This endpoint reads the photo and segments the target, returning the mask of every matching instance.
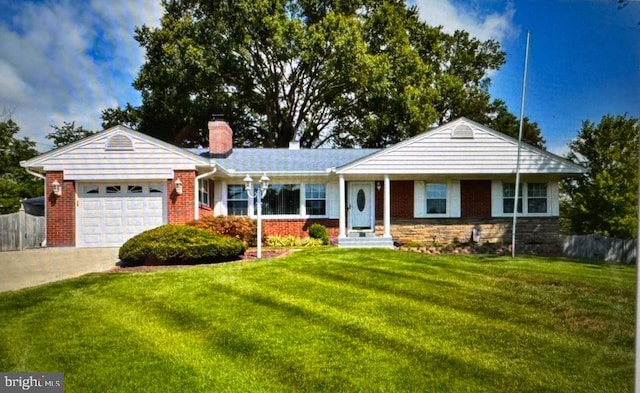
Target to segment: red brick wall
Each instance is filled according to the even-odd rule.
[[[46,212],[46,229],[47,245],[51,247],[70,246],[75,246],[76,226],[76,190],[74,181],[63,181],[63,172],[50,172],[46,174],[45,188]],[[62,186],[62,196],[56,196],[51,185],[56,179]]]
[[[308,230],[310,226],[316,223],[326,226],[330,237],[337,237],[339,233],[339,221],[336,219],[284,219],[282,220],[263,220],[262,224],[263,230],[263,236],[268,236],[277,235],[281,236],[292,235],[298,237],[308,237]]]
[[[168,223],[175,224],[183,224],[194,219],[194,184],[196,175],[196,171],[182,171],[176,170],[174,173],[174,179],[168,179],[167,182],[168,206]],[[175,180],[180,179],[183,185],[183,193],[179,196],[175,189]]]
[[[414,181],[391,181],[391,218],[413,218],[414,200]],[[374,188],[375,192],[376,210],[376,219],[381,220],[383,219],[384,204],[384,182],[380,181],[381,189]]]
[[[460,182],[461,186],[461,216],[467,218],[489,218],[492,216],[491,203],[492,193],[490,180],[464,180]]]

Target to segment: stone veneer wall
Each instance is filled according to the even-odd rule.
[[[394,241],[402,243],[414,242],[422,244],[448,244],[458,242],[467,242],[471,240],[473,228],[480,229],[481,235],[479,243],[495,243],[510,244],[512,235],[512,218],[463,219],[458,217],[451,219],[392,219],[391,232]],[[545,217],[539,218],[519,217],[517,221],[517,246],[539,245],[554,251],[559,247],[559,222],[558,217]],[[379,237],[383,235],[383,224],[379,220],[376,224],[376,232]]]

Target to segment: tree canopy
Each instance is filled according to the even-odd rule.
[[[54,143],[54,148],[59,148],[92,135],[96,133],[96,131],[88,130],[81,126],[76,126],[74,121],[70,122],[64,122],[62,126],[50,125],[55,131],[47,135],[46,138],[50,140]]]
[[[26,172],[26,170],[19,165],[21,161],[35,157],[38,153],[35,147],[36,143],[27,137],[20,139],[16,137],[20,130],[17,124],[11,118],[0,122],[0,166],[2,169],[0,172],[0,214],[5,214],[15,212],[20,208],[22,199],[32,197],[41,196],[43,192],[43,181]]]
[[[305,148],[324,145],[380,147],[395,143],[447,121],[464,116],[487,124],[498,103],[490,102],[488,72],[503,66],[505,55],[496,41],[479,41],[462,30],[449,35],[419,19],[417,8],[399,0],[224,0],[213,2],[198,0],[163,1],[165,11],[159,28],[137,27],[135,37],[146,52],[146,61],[133,84],[142,94],[142,105],[138,107],[111,108],[103,111],[103,127],[122,123],[174,144],[186,146],[207,145],[206,123],[215,113],[224,116],[234,130],[235,143],[245,146],[284,147],[294,138]]]
[[[638,125],[638,119],[622,116],[605,115],[598,125],[585,120],[577,137],[571,141],[568,158],[588,168],[588,173],[582,177],[565,181],[562,187],[568,198],[562,203],[568,232],[579,234],[597,233],[612,237],[623,238],[633,238],[637,236],[638,181],[638,154],[640,129]]]

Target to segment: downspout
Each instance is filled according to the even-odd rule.
[[[194,183],[194,218],[195,220],[199,219],[199,187],[198,189],[199,180],[210,176],[216,173],[218,168],[214,166],[212,171],[202,174],[203,175],[196,176]],[[210,202],[212,199],[210,194],[210,196]]]

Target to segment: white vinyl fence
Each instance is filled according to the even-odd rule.
[[[27,214],[21,209],[19,212],[5,215],[0,215],[0,251],[13,251],[40,247],[41,243],[45,240],[45,217],[38,216],[34,216]]]
[[[637,260],[638,242],[635,238],[626,240],[609,238],[599,235],[591,234],[593,235],[565,236],[561,236],[561,243],[564,255],[569,257],[589,259],[627,264],[635,264]]]

